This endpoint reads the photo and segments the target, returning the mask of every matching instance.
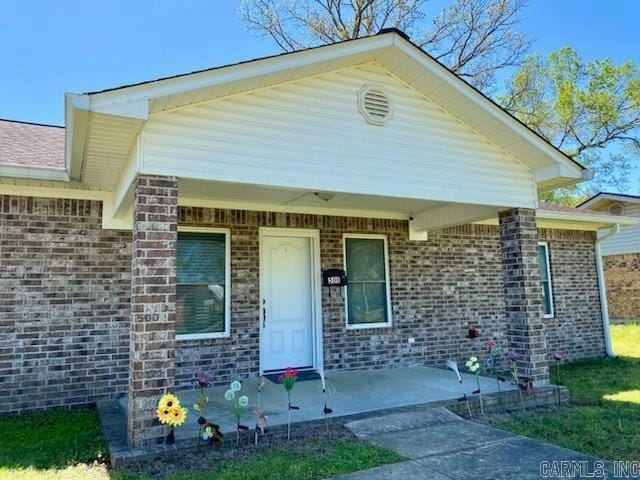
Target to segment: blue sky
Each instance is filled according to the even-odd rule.
[[[56,124],[63,124],[63,95],[66,91],[85,92],[277,53],[278,49],[270,40],[251,37],[244,29],[236,14],[237,0],[93,0],[67,0],[56,2],[45,0],[23,0],[19,2],[4,2],[0,19],[0,57],[3,67],[0,79],[0,118],[5,118]],[[521,28],[537,39],[532,50],[543,53],[568,44],[572,45],[586,58],[610,57],[617,61],[632,60],[640,64],[640,35],[637,24],[640,13],[640,2],[633,0],[532,0]],[[434,9],[444,0],[433,0]]]

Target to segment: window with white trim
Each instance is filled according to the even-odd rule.
[[[178,339],[192,339],[221,337],[229,335],[230,301],[230,261],[229,234],[228,230],[212,229],[206,230],[182,229],[178,232],[177,253],[176,318],[176,334]]]
[[[539,241],[538,248],[542,292],[543,304],[543,309],[545,318],[552,318],[554,315],[553,296],[550,264],[549,257],[549,248],[548,243]]]
[[[391,325],[390,291],[389,284],[387,237],[382,235],[366,235],[346,234],[344,238],[344,254],[345,268],[348,281],[346,289],[346,298],[347,328],[357,328],[386,327]]]

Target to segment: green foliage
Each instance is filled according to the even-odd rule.
[[[614,325],[611,330],[613,344],[615,348],[615,353],[620,356],[629,357],[640,358],[640,323],[632,323],[630,324],[626,324]]]
[[[557,413],[512,419],[502,423],[501,427],[517,433],[536,438],[581,452],[614,460],[637,460],[640,456],[640,341],[640,324],[630,325],[615,325],[611,327],[615,350],[621,356],[616,359],[607,358],[576,362],[561,366],[559,379],[553,368],[552,381],[564,383],[570,390],[572,405]]]
[[[92,463],[105,461],[107,454],[107,445],[101,433],[96,410],[87,409],[70,411],[57,409],[42,412],[0,417],[0,479],[24,480],[56,478],[63,479],[108,478],[105,466]]]
[[[624,189],[628,185],[632,159],[640,145],[640,68],[630,61],[618,64],[609,59],[584,61],[572,47],[567,46],[551,52],[547,58],[543,58],[538,54],[529,56],[507,82],[506,91],[496,98],[507,110],[568,155],[595,170],[596,175],[586,191],[567,190],[553,193],[546,200],[570,204],[575,202],[575,196],[604,188]]]
[[[107,447],[101,433],[96,411],[88,410],[59,410],[0,417],[0,429],[2,436],[0,443],[0,479],[15,480],[136,480],[162,478],[177,480],[197,480],[212,479],[221,480],[252,479],[269,480],[285,478],[295,480],[319,479],[396,462],[403,461],[403,457],[393,452],[362,441],[349,439],[331,440],[316,438],[303,445],[289,444],[283,447],[255,451],[239,458],[230,458],[214,462],[203,462],[197,467],[189,463],[176,473],[164,475],[156,473],[147,474],[122,468],[111,472],[105,464]]]
[[[70,410],[57,410],[0,417],[0,430],[2,437],[0,444],[0,466],[17,465],[40,468],[47,467],[62,467],[104,459],[107,451],[106,443],[101,433],[96,411],[91,409]]]
[[[181,473],[164,477],[168,480],[279,480],[283,479],[294,480],[306,480],[326,478],[404,460],[402,456],[391,451],[361,441],[339,441],[326,452],[320,453],[313,441],[301,451],[285,447],[266,451],[259,451],[243,460],[224,460],[203,471],[185,471]],[[122,471],[112,474],[112,480],[145,480],[153,478]]]

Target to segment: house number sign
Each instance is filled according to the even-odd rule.
[[[340,269],[328,269],[323,272],[323,285],[330,287],[334,286],[338,286],[338,287],[347,285],[347,278],[344,270]]]

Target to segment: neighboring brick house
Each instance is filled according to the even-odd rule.
[[[621,233],[602,243],[602,251],[607,291],[608,302],[611,319],[618,321],[640,321],[640,225],[631,225],[621,229]],[[606,212],[613,215],[621,215],[629,217],[640,218],[640,196],[615,193],[600,192],[582,203],[579,208],[599,212]]]
[[[66,96],[66,129],[0,120],[0,352],[1,412],[79,405],[128,394],[129,441],[134,447],[155,441],[162,431],[153,422],[157,398],[168,389],[190,388],[199,369],[213,370],[218,384],[292,366],[313,369],[368,369],[443,363],[481,353],[488,338],[520,353],[520,373],[538,384],[548,383],[548,352],[559,349],[570,359],[605,355],[607,316],[601,314],[596,233],[613,225],[638,223],[626,217],[538,204],[537,192],[589,178],[585,170],[414,46],[400,31],[386,31],[376,36],[94,93]]]

